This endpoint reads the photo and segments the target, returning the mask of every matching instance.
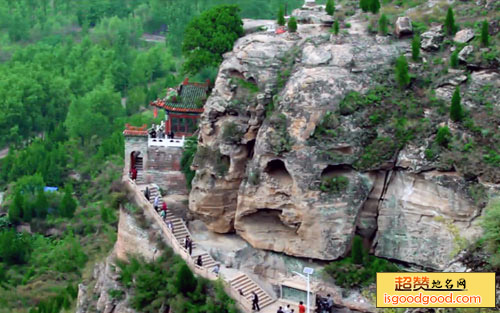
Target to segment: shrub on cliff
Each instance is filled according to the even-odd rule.
[[[444,147],[448,147],[449,142],[451,138],[451,134],[449,128],[446,126],[444,126],[439,128],[436,137],[436,142],[440,145]]]
[[[278,13],[277,22],[278,25],[283,26],[287,23],[286,22],[284,16],[284,11],[283,7],[280,6]]]
[[[487,47],[488,45],[489,47],[489,26],[487,20],[483,21],[481,29],[481,35],[480,40],[483,46]]]
[[[398,59],[397,57],[395,70],[396,80],[398,82],[399,86],[403,88],[409,85],[410,81],[410,77],[408,71],[408,64],[405,56],[401,55]]]
[[[211,8],[189,22],[186,28],[182,49],[185,58],[185,62],[183,67],[186,72],[195,74],[204,68],[208,66],[218,67],[222,60],[222,55],[227,52],[232,50],[235,41],[244,34],[243,23],[239,15],[240,10],[237,6],[231,5],[222,5]]]
[[[452,35],[455,34],[458,28],[455,22],[453,9],[450,7],[449,6],[447,13],[444,25],[445,30],[448,35]]]
[[[291,17],[288,22],[288,28],[289,32],[294,33],[297,31],[297,22],[295,17]]]
[[[413,36],[412,43],[412,59],[417,62],[420,56],[421,43],[421,39],[419,35],[417,34]]]
[[[326,6],[325,10],[329,16],[330,14],[332,17],[335,11],[335,4],[334,0],[328,0],[326,4]]]
[[[463,109],[461,105],[460,88],[457,86],[454,92],[452,97],[452,101],[450,109],[450,117],[453,121],[457,122],[462,120],[464,116],[464,114]]]
[[[496,199],[491,201],[489,205],[485,209],[485,215],[482,221],[482,226],[484,230],[484,241],[486,249],[492,254],[490,259],[490,263],[495,267],[500,268],[500,199]]]

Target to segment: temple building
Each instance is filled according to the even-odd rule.
[[[208,80],[203,84],[190,82],[188,78],[176,88],[169,88],[165,98],[154,101],[150,105],[165,110],[166,114],[165,129],[165,133],[171,137],[176,138],[184,136],[191,136],[196,130],[199,117],[203,111],[203,106],[208,96],[210,80]]]
[[[169,88],[165,97],[149,103],[155,107],[155,111],[159,109],[164,109],[166,113],[164,121],[159,125],[143,125],[139,127],[126,124],[123,134],[125,138],[125,167],[130,178],[134,177],[134,181],[138,184],[144,184],[155,183],[168,194],[187,194],[185,177],[180,170],[180,162],[182,155],[185,137],[193,135],[197,129],[198,121],[203,110],[203,106],[209,94],[210,80],[203,83],[190,82],[187,78],[176,88]]]

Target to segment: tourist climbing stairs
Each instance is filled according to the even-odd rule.
[[[259,301],[259,305],[261,309],[271,304],[276,301],[253,280],[246,274],[243,273],[231,280],[230,285],[236,290],[242,293],[245,298],[251,302],[253,298],[253,291],[257,294]]]

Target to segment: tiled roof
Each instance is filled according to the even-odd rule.
[[[127,123],[125,126],[125,129],[123,133],[126,136],[148,136],[147,127],[147,126],[145,123],[144,125],[140,127],[132,126],[131,125]]]
[[[186,84],[182,84],[180,87],[180,93],[177,97],[177,102],[167,101],[166,102],[166,98],[161,100],[160,99],[151,103],[151,105],[173,111],[182,112],[203,112],[203,105],[207,97],[208,85],[201,84],[195,83],[190,83]]]

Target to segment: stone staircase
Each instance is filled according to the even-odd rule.
[[[243,295],[251,304],[253,297],[253,292],[255,292],[259,299],[259,306],[261,310],[265,307],[271,304],[276,301],[264,290],[254,281],[246,274],[242,272],[242,274],[232,279],[230,283],[233,288],[243,293]]]
[[[143,163],[143,158],[137,158],[135,163],[137,171],[137,175],[136,184],[144,184],[145,180],[144,181]]]

